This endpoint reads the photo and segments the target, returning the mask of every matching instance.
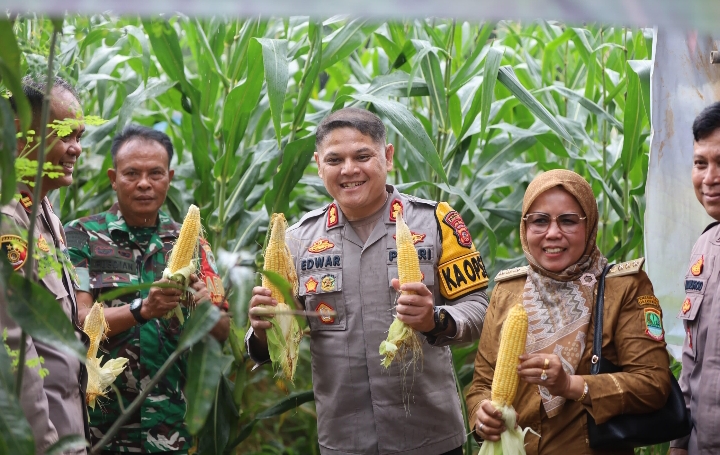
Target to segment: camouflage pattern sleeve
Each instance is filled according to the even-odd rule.
[[[64,228],[67,240],[68,252],[72,263],[75,267],[79,281],[79,290],[87,292],[91,292],[90,286],[89,267],[89,260],[91,256],[89,245],[89,235],[77,220],[66,224]]]
[[[210,292],[212,303],[225,311],[229,310],[228,303],[225,297],[225,293],[224,289],[210,244],[205,239],[200,239],[201,267],[198,276],[204,283]]]

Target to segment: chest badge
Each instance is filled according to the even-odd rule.
[[[320,314],[319,318],[321,322],[325,324],[332,324],[335,322],[335,318],[331,315],[335,313],[332,307],[324,302],[320,302],[314,310]]]
[[[683,314],[686,314],[691,309],[692,305],[691,300],[688,298],[686,298],[683,303],[681,309]]]
[[[334,274],[327,274],[321,277],[321,289],[325,292],[333,292],[336,288],[336,278]]]
[[[394,199],[391,204],[390,207],[389,220],[393,222],[396,222],[398,212],[403,212],[404,208],[402,202],[398,199]]]
[[[327,228],[330,228],[335,226],[338,224],[339,220],[337,205],[334,203],[332,203],[329,208],[327,214]]]
[[[326,239],[319,239],[314,241],[312,245],[308,248],[308,252],[313,253],[320,253],[332,248],[336,245],[333,243]]]
[[[3,250],[7,256],[9,262],[15,271],[19,270],[25,262],[27,257],[27,242],[20,237],[15,235],[2,235],[0,238],[0,250]]]
[[[306,293],[316,293],[317,291],[318,281],[316,280],[311,276],[305,283],[305,287]]]
[[[698,276],[702,273],[704,261],[704,256],[701,256],[701,258],[691,266],[691,272],[693,276]]]
[[[46,253],[50,253],[50,248],[48,243],[45,238],[41,234],[38,240],[37,241],[37,248]]]
[[[423,242],[426,237],[426,234],[417,233],[412,231],[411,232],[413,243],[414,244],[415,244]],[[396,239],[396,235],[393,235],[393,239]]]

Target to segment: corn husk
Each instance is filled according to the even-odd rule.
[[[104,316],[104,309],[103,304],[98,302],[94,304],[90,312],[86,317],[83,330],[88,336],[90,340],[90,344],[87,355],[86,364],[88,372],[88,381],[86,395],[86,401],[90,408],[94,409],[97,399],[106,396],[111,385],[126,366],[128,359],[123,357],[108,360],[105,364],[101,366],[102,356],[98,358],[97,354],[101,341],[104,339],[108,326]]]
[[[299,345],[302,338],[302,334],[295,316],[288,314],[276,314],[270,321],[272,325],[271,329],[266,331],[270,356],[272,363],[280,377],[290,381],[293,381],[298,359]],[[271,308],[283,311],[289,310],[289,306],[279,301],[278,305]]]
[[[422,347],[420,339],[416,331],[395,317],[389,329],[387,339],[380,344],[379,351],[380,355],[385,355],[380,364],[385,368],[389,368],[395,357],[404,358],[407,352],[412,353],[412,361],[418,360],[416,358],[422,355]]]

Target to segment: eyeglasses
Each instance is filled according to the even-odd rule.
[[[580,230],[581,224],[588,217],[582,217],[576,213],[567,213],[552,217],[546,213],[537,212],[527,214],[523,219],[526,223],[527,228],[534,234],[545,234],[549,229],[552,221],[555,221],[560,231],[566,234],[575,234]]]

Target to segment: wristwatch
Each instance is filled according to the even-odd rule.
[[[422,333],[426,336],[434,337],[443,332],[448,328],[450,317],[446,310],[442,309],[443,308],[434,307],[434,319],[435,327],[431,331]]]
[[[139,325],[145,324],[148,320],[144,318],[141,314],[141,310],[143,302],[143,298],[136,298],[131,302],[130,307],[130,311],[133,316]]]

